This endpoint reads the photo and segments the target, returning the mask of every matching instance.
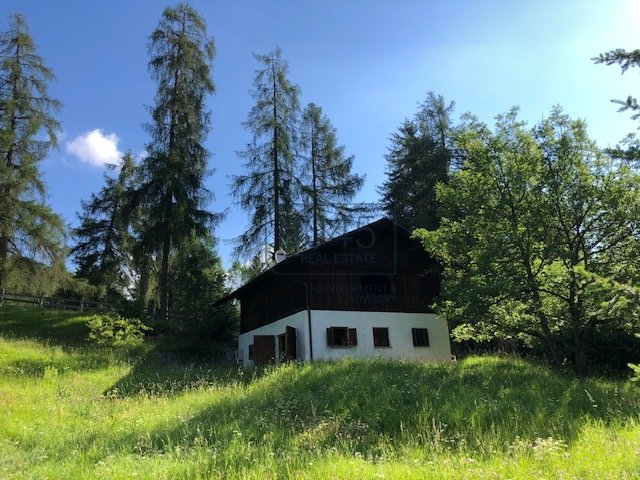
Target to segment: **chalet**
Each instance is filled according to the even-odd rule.
[[[438,317],[428,308],[439,292],[439,269],[409,232],[388,219],[381,219],[303,252],[289,256],[219,301],[239,300],[241,309],[240,334],[238,340],[238,359],[246,366],[294,360],[332,360],[347,357],[374,357],[423,360],[447,360],[451,358],[448,328],[445,320]]]

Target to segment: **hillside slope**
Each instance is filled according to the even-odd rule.
[[[257,372],[211,365],[170,363],[151,347],[134,352],[99,349],[83,343],[85,317],[75,314],[0,307],[0,478],[310,478],[640,478],[640,391],[635,383],[600,379],[576,380],[521,360],[481,356],[446,365],[380,361],[360,361],[291,365]]]

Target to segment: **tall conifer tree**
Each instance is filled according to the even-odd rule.
[[[454,103],[447,104],[442,96],[429,92],[426,100],[412,119],[405,121],[391,139],[392,144],[386,157],[388,179],[379,190],[384,208],[388,216],[410,230],[420,227],[434,230],[438,225],[438,219],[435,194],[435,187],[438,182],[446,182],[448,172],[452,157],[451,134],[452,128],[450,115],[453,113]]]
[[[46,189],[37,165],[57,143],[57,133],[59,125],[53,114],[60,109],[60,103],[48,95],[47,84],[54,79],[54,75],[38,54],[24,18],[17,14],[10,17],[10,28],[0,36],[0,287],[3,283],[6,275],[7,260],[9,255],[54,259],[60,254],[64,229],[62,219],[45,204]]]
[[[302,171],[306,180],[303,190],[305,207],[305,217],[309,227],[311,244],[316,245],[324,241],[334,233],[336,228],[350,224],[355,207],[349,204],[363,185],[364,177],[351,172],[354,156],[345,157],[344,146],[338,145],[336,131],[319,106],[312,103],[305,108],[302,119],[302,142],[304,149],[302,164]]]
[[[128,231],[129,221],[127,213],[127,196],[132,187],[134,164],[132,156],[129,152],[124,157],[118,176],[113,178],[105,174],[105,184],[98,194],[92,194],[90,200],[81,202],[82,212],[78,216],[81,222],[80,226],[73,231],[76,241],[71,253],[78,265],[77,276],[88,279],[93,285],[106,287],[108,293],[123,294],[130,283],[129,275],[130,269],[130,240]]]
[[[252,142],[238,155],[245,160],[244,165],[248,174],[232,177],[232,188],[242,208],[251,214],[251,224],[238,240],[237,252],[245,254],[256,251],[265,244],[271,244],[274,250],[283,249],[291,253],[300,248],[302,241],[302,221],[299,202],[299,181],[296,177],[295,157],[298,139],[299,105],[299,88],[288,80],[288,63],[282,58],[280,48],[265,55],[254,55],[262,67],[256,71],[252,93],[255,103],[243,125],[253,134]]]
[[[169,268],[172,249],[180,244],[194,232],[198,235],[205,235],[218,217],[205,209],[212,195],[203,185],[207,170],[208,152],[204,145],[210,122],[210,114],[205,103],[207,96],[215,91],[209,68],[215,53],[214,40],[207,36],[206,24],[193,8],[185,4],[165,8],[160,23],[150,37],[149,50],[151,58],[149,66],[153,78],[157,83],[155,103],[151,108],[152,122],[147,126],[152,139],[147,146],[148,155],[141,164],[141,184],[137,193],[138,204],[147,212],[142,216],[145,220],[141,227],[140,239],[146,246],[160,255],[161,261],[159,277],[160,308],[162,317],[167,318],[170,300],[169,291]]]

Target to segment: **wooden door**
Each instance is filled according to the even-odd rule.
[[[297,337],[296,328],[287,326],[285,332],[286,361],[293,361],[298,358],[297,353]]]
[[[264,365],[275,362],[275,335],[254,335],[253,360],[255,366]]]

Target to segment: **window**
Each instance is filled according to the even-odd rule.
[[[248,358],[249,360],[253,360],[253,349],[254,345],[252,344],[251,343],[248,347]]]
[[[413,343],[414,347],[428,347],[429,343],[428,330],[425,328],[413,328],[412,331],[413,339]]]
[[[388,328],[377,328],[373,327],[373,333],[374,347],[390,347]]]
[[[334,347],[348,347],[357,346],[357,334],[355,328],[339,327],[328,327],[327,330],[327,346]]]

